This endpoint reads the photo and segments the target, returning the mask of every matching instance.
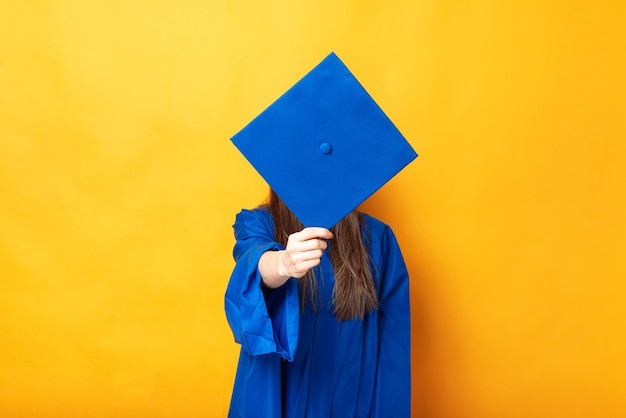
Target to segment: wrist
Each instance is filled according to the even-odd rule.
[[[261,257],[258,264],[259,272],[260,272],[263,285],[269,288],[277,288],[281,286],[289,279],[290,275],[283,260],[285,253],[284,251],[266,251]]]
[[[287,281],[291,276],[287,267],[286,266],[285,258],[287,254],[285,250],[278,250],[276,258],[276,271],[279,278],[285,281]]]

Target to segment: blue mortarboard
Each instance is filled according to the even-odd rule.
[[[418,156],[399,131],[338,57],[333,52],[231,139],[235,145],[304,225],[330,228],[376,191],[414,159]]]

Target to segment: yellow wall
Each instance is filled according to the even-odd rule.
[[[231,268],[232,222],[239,208],[253,206],[265,197],[266,186],[228,140],[239,129],[332,50],[344,60],[422,156],[364,205],[366,210],[390,223],[397,232],[412,274],[414,389],[414,416],[435,418],[626,417],[626,240],[626,163],[626,7],[622,1],[395,1],[236,1],[8,0],[0,3],[0,417],[202,417],[225,416],[238,352],[223,316],[223,294]]]

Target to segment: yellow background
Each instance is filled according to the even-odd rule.
[[[396,230],[412,275],[414,416],[435,418],[626,417],[626,187],[626,3],[619,1],[330,1],[239,1],[7,0],[0,3],[0,417],[225,417],[238,353],[223,315],[223,295],[232,265],[232,223],[237,210],[258,204],[266,195],[266,186],[228,139],[331,51],[337,52],[414,146],[421,157],[364,204],[364,209],[388,222]]]

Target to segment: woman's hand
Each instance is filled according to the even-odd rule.
[[[289,236],[285,250],[279,251],[269,251],[263,254],[259,261],[259,268],[264,284],[272,289],[280,286],[286,282],[290,277],[301,278],[312,268],[319,265],[323,252],[327,247],[326,239],[332,239],[333,235],[331,231],[325,228],[313,227],[304,229]]]
[[[283,252],[278,268],[279,275],[290,277],[301,278],[312,268],[319,265],[323,252],[327,247],[326,239],[330,239],[333,237],[332,232],[324,228],[306,228],[301,231],[293,234],[289,236],[286,248]]]

